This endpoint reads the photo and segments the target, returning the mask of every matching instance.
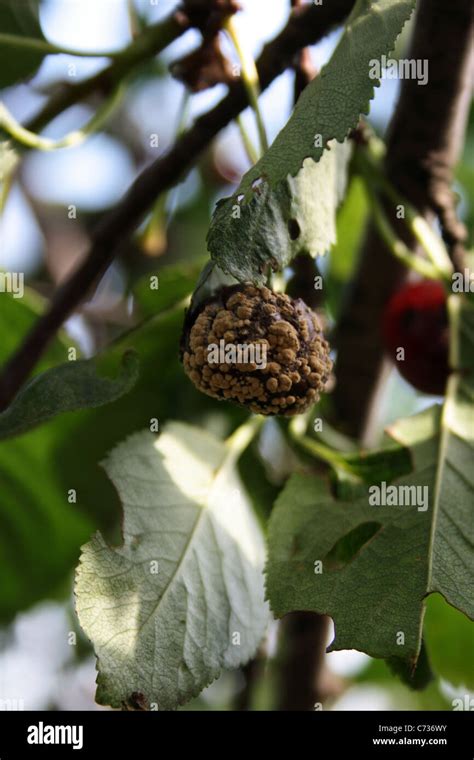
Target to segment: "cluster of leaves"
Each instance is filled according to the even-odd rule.
[[[263,285],[269,264],[275,270],[281,270],[299,253],[308,252],[314,256],[324,254],[335,241],[335,217],[338,204],[344,194],[349,149],[342,145],[350,130],[356,127],[361,114],[368,113],[370,101],[379,82],[368,77],[370,62],[392,50],[403,26],[414,11],[415,0],[358,0],[346,23],[342,37],[329,62],[303,92],[290,119],[270,148],[245,176],[233,196],[218,203],[208,235],[208,245],[212,257],[222,270],[240,279]]]

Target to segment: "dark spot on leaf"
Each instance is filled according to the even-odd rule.
[[[379,533],[382,528],[381,524],[377,522],[367,522],[358,526],[337,541],[323,560],[323,571],[327,570],[332,571],[341,569],[347,565],[356,558],[375,536]]]
[[[293,538],[291,547],[290,552],[290,558],[291,560],[295,558],[299,552],[301,548],[299,537],[300,536],[296,535]]]
[[[297,220],[295,219],[290,219],[288,222],[288,230],[290,237],[291,241],[297,240],[300,235],[301,232],[299,224]]]
[[[124,704],[124,709],[133,711],[136,710],[141,711],[148,710],[149,707],[147,698],[143,693],[139,692],[133,692]]]

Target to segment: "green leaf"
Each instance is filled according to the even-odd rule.
[[[30,37],[44,40],[38,17],[38,8],[39,4],[37,0],[0,0],[0,32],[7,34]],[[36,71],[45,56],[44,52],[22,48],[15,49],[14,47],[0,44],[0,90],[30,76]]]
[[[170,423],[157,440],[149,432],[137,433],[113,450],[104,466],[120,495],[124,510],[123,547],[109,548],[99,533],[84,547],[76,581],[77,610],[81,626],[92,641],[98,658],[97,702],[117,707],[137,705],[171,710],[197,694],[226,668],[236,668],[254,655],[265,630],[268,613],[263,600],[263,540],[235,469],[238,451],[198,429],[179,423]]]
[[[348,468],[345,472],[355,478],[363,484],[371,485],[385,480],[389,481],[410,473],[412,469],[412,463],[409,451],[394,442],[388,435],[385,444],[380,450],[362,452],[356,455],[349,453],[344,456],[344,460]],[[338,477],[343,475],[344,471],[336,468]]]
[[[367,113],[374,91],[379,82],[369,77],[372,61],[391,51],[404,25],[415,9],[415,0],[358,0],[346,23],[344,32],[328,64],[324,66],[319,74],[304,90],[289,121],[260,161],[246,173],[235,195],[245,194],[248,200],[251,195],[252,185],[261,178],[272,187],[285,180],[287,175],[296,176],[306,158],[310,157],[315,161],[319,161],[327,144],[334,139],[343,143],[351,128],[356,126],[361,113]],[[322,135],[322,146],[315,140],[315,135]]]
[[[325,166],[312,170],[311,190],[296,186],[290,179],[306,171],[306,160],[336,162],[334,147],[329,153],[325,152],[331,141],[343,142],[351,129],[356,126],[361,113],[367,113],[377,81],[369,76],[372,61],[391,51],[400,32],[415,8],[415,0],[357,0],[340,41],[329,62],[303,92],[288,123],[262,158],[246,174],[232,197],[219,203],[215,212],[208,238],[208,245],[212,256],[222,269],[241,280],[250,280],[258,284],[264,282],[263,269],[266,265],[280,266],[292,258],[288,251],[288,196],[293,188],[299,193],[304,191],[315,196],[309,202],[316,210],[314,222],[317,231],[314,254],[320,253],[328,247],[331,236],[320,237],[328,209],[332,218],[336,211],[333,187],[330,183],[327,197],[324,184]],[[257,229],[268,224],[277,236],[268,251],[263,246],[268,242]]]
[[[405,685],[414,690],[421,690],[426,689],[429,684],[434,681],[434,676],[430,664],[425,644],[422,642],[420,651],[415,668],[403,658],[395,657],[388,658],[386,662],[392,673],[397,676]]]
[[[336,634],[330,650],[357,649],[376,657],[399,657],[415,664],[419,652],[423,599],[427,589],[428,564],[427,560],[430,528],[429,513],[418,512],[416,508],[374,507],[368,503],[368,493],[354,501],[335,501],[324,479],[308,474],[295,474],[290,479],[276,503],[269,525],[269,557],[267,569],[267,595],[277,618],[296,610],[308,610],[330,615],[334,621]],[[397,485],[422,485],[433,476],[433,460],[437,453],[434,446],[431,459],[426,468],[416,474],[393,481]],[[397,636],[401,631],[405,636],[405,646],[397,645]],[[318,561],[322,563],[322,573],[317,573]]]
[[[472,581],[472,548],[474,544],[474,521],[472,517],[472,506],[474,499],[474,477],[472,466],[474,455],[474,304],[452,295],[449,301],[452,352],[452,365],[458,369],[449,380],[441,421],[439,446],[432,486],[433,516],[430,543],[431,558],[428,585],[428,592],[439,591],[450,604],[474,618],[474,597],[468,583]],[[409,445],[411,434],[408,423],[396,425],[394,435],[401,444]]]
[[[334,141],[317,164],[311,158],[305,161],[301,170],[294,179],[290,175],[273,190],[266,182],[257,190],[249,204],[240,204],[234,199],[224,199],[218,203],[208,236],[208,245],[213,259],[221,269],[242,281],[249,280],[262,285],[265,280],[265,270],[270,264],[273,270],[281,270],[291,262],[297,255],[307,253],[315,257],[324,254],[336,240],[336,211],[345,191],[346,172],[351,149],[348,141],[342,145]]]
[[[21,434],[60,414],[86,408],[95,408],[112,402],[129,392],[137,381],[139,370],[139,362],[137,354],[130,350],[123,355],[120,374],[115,378],[102,377],[97,371],[95,360],[69,361],[37,375],[22,388],[12,403],[0,416],[0,439]]]
[[[129,349],[136,351],[140,364],[139,378],[131,391],[113,403],[94,410],[84,410],[70,415],[67,426],[61,425],[60,419],[48,424],[57,427],[54,447],[50,454],[57,468],[57,479],[67,488],[76,487],[81,507],[95,519],[98,526],[115,518],[119,511],[119,505],[115,490],[98,464],[117,443],[136,431],[150,426],[152,420],[158,422],[160,429],[169,418],[176,418],[205,425],[205,415],[212,413],[224,418],[225,428],[224,435],[228,433],[246,417],[243,410],[223,404],[200,393],[184,374],[179,358],[179,346],[184,317],[184,308],[180,283],[176,282],[175,301],[172,297],[171,286],[165,290],[165,274],[160,275],[160,289],[165,303],[175,302],[170,308],[161,309],[157,304],[154,316],[121,336],[95,358],[99,373],[113,376],[118,373],[122,354]],[[77,450],[81,450],[81,468],[77,467]]]
[[[257,443],[255,442],[242,454],[238,464],[240,476],[248,493],[251,500],[254,511],[261,522],[263,528],[265,528],[272,510],[274,503],[281,488],[270,481],[264,465],[259,454]]]
[[[474,448],[474,305],[453,295],[450,300],[451,338],[453,349],[453,366],[460,369],[451,375],[441,417],[435,408],[409,419],[399,421],[389,431],[391,437],[410,452],[413,471],[398,478],[391,484],[400,487],[421,487],[420,496],[429,495],[428,510],[422,511],[415,506],[372,506],[367,492],[352,501],[336,500],[322,479],[311,475],[294,475],[278,500],[270,522],[270,544],[267,591],[274,611],[279,616],[294,610],[310,610],[330,615],[335,621],[336,637],[330,649],[359,649],[377,657],[405,659],[414,668],[420,651],[425,596],[437,591],[454,607],[472,619],[474,615],[474,565],[473,561],[474,529],[472,506],[474,499],[474,478],[472,471]],[[366,483],[371,480],[366,461],[360,472]],[[322,562],[322,573],[315,572],[317,560]],[[375,457],[376,471],[380,476],[380,459]]]
[[[17,348],[21,340],[25,338],[38,316],[45,310],[45,300],[35,292],[25,287],[23,298],[15,298],[10,292],[1,293],[0,348],[0,364],[6,362]],[[36,367],[36,372],[38,373],[56,364],[66,360],[68,348],[74,345],[72,339],[67,339],[64,332],[60,331],[59,335],[50,343],[48,348],[41,358]]]
[[[355,683],[370,686],[379,686],[389,694],[392,708],[396,710],[446,710],[452,708],[451,702],[439,691],[439,680],[432,681],[424,688],[414,690],[412,682],[406,684],[395,679],[393,669],[385,660],[377,659],[371,659],[367,667],[361,672],[355,675],[353,679]]]

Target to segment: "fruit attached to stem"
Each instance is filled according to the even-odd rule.
[[[317,316],[301,299],[294,299],[265,287],[258,288],[248,284],[221,288],[209,299],[201,305],[190,326],[186,326],[183,338],[182,360],[186,372],[197,388],[206,394],[220,400],[229,400],[246,407],[256,414],[291,416],[302,413],[319,400],[319,395],[325,388],[332,366],[329,356],[329,347],[323,336]]]

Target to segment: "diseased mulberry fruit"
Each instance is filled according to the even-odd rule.
[[[191,326],[185,327],[182,343],[182,360],[186,372],[196,387],[204,393],[220,400],[229,400],[245,407],[258,414],[292,416],[303,412],[317,402],[327,383],[332,366],[329,356],[329,346],[324,338],[317,316],[301,299],[293,299],[284,294],[276,293],[265,287],[258,288],[248,284],[221,288],[213,297],[202,304],[195,315]]]

